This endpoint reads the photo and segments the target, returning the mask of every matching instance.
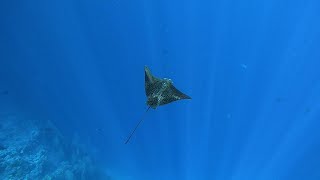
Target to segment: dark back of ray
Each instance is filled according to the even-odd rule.
[[[172,83],[166,84],[164,84],[169,82],[168,80],[162,79],[155,77],[151,74],[151,72],[148,67],[145,67],[145,90],[147,98],[147,102],[148,106],[149,106],[141,119],[137,124],[125,142],[125,144],[127,144],[139,126],[145,118],[146,113],[147,113],[150,108],[156,109],[158,106],[168,104],[175,101],[185,99],[191,99],[191,98],[180,91],[173,86]]]

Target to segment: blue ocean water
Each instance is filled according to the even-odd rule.
[[[124,180],[314,180],[320,179],[320,78],[320,1],[315,0],[295,1],[249,1],[209,0],[197,1],[145,1],[141,0],[77,1],[9,1],[3,0],[0,4],[0,104],[1,111],[0,138],[0,178],[9,179],[43,179],[51,177],[58,179],[45,164],[48,159],[58,159],[51,149],[64,149],[58,158],[71,164],[59,171],[62,179],[77,179],[77,158],[81,160],[85,157],[92,159],[92,165],[107,174],[107,179]],[[146,64],[155,76],[170,78],[178,89],[190,96],[192,100],[179,101],[148,111],[143,122],[128,144],[124,144],[126,139],[147,108],[144,86],[144,68]],[[50,152],[39,157],[48,157],[42,164],[24,162],[23,167],[29,172],[40,166],[39,173],[28,174],[13,172],[9,174],[8,167],[20,168],[24,152],[18,148],[25,142],[23,134],[31,132],[44,132],[43,138],[35,143],[30,148],[48,147],[51,151],[41,150],[34,152]],[[34,131],[40,123],[28,123],[35,119],[41,122],[50,120],[55,128],[45,128],[40,131]],[[90,171],[90,176],[81,176],[82,179],[98,179],[97,171]],[[50,160],[50,167],[61,167],[61,162]],[[15,124],[9,122],[29,122],[15,129]],[[83,154],[69,149],[82,146]],[[20,150],[16,154],[9,156],[13,147]],[[57,130],[61,135],[47,135]],[[75,142],[74,146],[63,145]],[[84,173],[88,168],[81,168]]]

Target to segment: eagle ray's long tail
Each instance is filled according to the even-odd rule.
[[[149,106],[145,113],[144,114],[144,115],[135,127],[131,134],[130,135],[127,139],[125,143],[126,145],[128,143],[132,136],[135,132],[141,123],[145,118],[145,114],[147,113],[151,106]]]

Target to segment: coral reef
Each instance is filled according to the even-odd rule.
[[[0,116],[0,179],[7,180],[19,180],[30,179],[34,180],[38,179],[51,180],[74,180],[72,179],[83,180],[92,179],[99,180],[99,179],[108,180],[112,179],[97,168],[94,164],[89,156],[82,149],[78,147],[76,143],[67,143],[61,134],[50,121],[41,121],[29,120],[12,115]]]

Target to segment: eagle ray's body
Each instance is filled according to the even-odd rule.
[[[163,105],[168,104],[175,101],[185,99],[191,99],[191,98],[180,91],[173,86],[173,84],[172,80],[165,78],[160,79],[152,75],[150,70],[146,65],[145,67],[145,91],[147,98],[147,105],[149,106],[146,112],[151,108],[155,109],[159,106]],[[130,135],[125,143],[126,144],[127,144],[134,133],[143,120],[145,118],[142,118],[136,126],[132,133]]]
[[[163,105],[170,103],[174,101],[185,99],[191,99],[190,97],[184,94],[174,87],[171,79],[164,78],[162,79],[156,77],[152,75],[148,67],[146,65],[145,68],[145,88],[147,99],[147,104],[153,108],[155,110],[158,106]]]

